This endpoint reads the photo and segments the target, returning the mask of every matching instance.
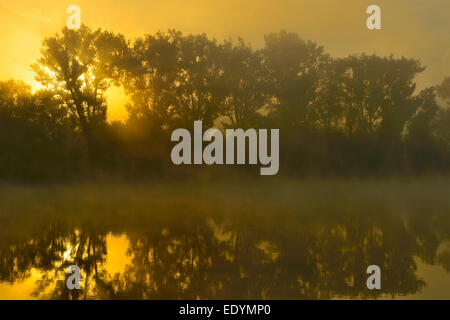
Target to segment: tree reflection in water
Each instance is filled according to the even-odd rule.
[[[430,264],[438,264],[450,271],[449,218],[442,213],[423,215],[419,210],[403,217],[386,213],[313,216],[299,213],[259,214],[256,220],[254,214],[225,215],[206,218],[199,215],[181,214],[120,230],[127,236],[130,261],[123,272],[111,274],[105,263],[107,256],[107,236],[110,232],[107,226],[85,224],[75,227],[67,223],[53,223],[30,239],[1,241],[0,256],[0,282],[16,284],[31,276],[33,270],[38,270],[40,277],[35,281],[33,295],[40,298],[67,299],[99,298],[103,299],[126,298],[149,299],[314,299],[346,297],[374,298],[384,296],[392,297],[419,292],[425,284],[417,274],[416,258]],[[366,267],[372,264],[380,265],[382,272],[382,290],[372,292],[366,288]],[[67,290],[65,269],[72,264],[78,265],[82,272],[82,290]]]

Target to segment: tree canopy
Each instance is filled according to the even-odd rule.
[[[101,30],[93,30],[83,25],[80,30],[64,30],[43,40],[40,57],[32,67],[42,89],[36,92],[22,82],[13,80],[0,82],[0,139],[2,175],[46,176],[53,172],[92,172],[92,168],[117,172],[161,172],[167,170],[171,131],[180,127],[191,128],[194,120],[202,120],[205,127],[232,128],[279,128],[281,133],[282,159],[287,173],[352,174],[377,174],[387,171],[398,173],[449,169],[450,145],[450,77],[432,87],[417,91],[416,76],[425,70],[420,60],[403,57],[358,54],[337,58],[331,56],[317,43],[303,39],[297,34],[283,31],[266,35],[264,47],[254,50],[244,39],[219,41],[204,34],[185,34],[176,30],[148,34],[131,41],[123,35]],[[130,99],[128,120],[108,124],[106,91],[113,84],[123,87]]]

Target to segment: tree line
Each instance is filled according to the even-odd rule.
[[[420,90],[416,88],[416,76],[426,69],[419,60],[402,57],[357,54],[342,58],[333,57],[315,42],[303,40],[298,34],[284,31],[266,35],[264,47],[256,50],[242,39],[219,42],[205,34],[187,35],[175,30],[148,34],[132,41],[123,35],[101,30],[92,30],[84,25],[78,30],[65,29],[43,40],[39,59],[31,66],[42,89],[33,93],[30,87],[18,80],[0,81],[0,178],[33,180],[114,175],[137,177],[152,175],[166,175],[174,170],[170,164],[170,133],[177,128],[192,128],[193,121],[202,120],[205,127],[232,128],[280,128],[280,173],[299,175],[368,175],[437,172],[444,172],[450,168],[450,77],[435,86]],[[112,85],[121,86],[129,97],[128,120],[121,122],[107,122],[107,91]]]

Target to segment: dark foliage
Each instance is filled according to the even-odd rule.
[[[344,58],[333,58],[314,42],[302,40],[297,34],[284,32],[267,35],[263,49],[254,50],[242,40],[219,42],[204,35],[186,35],[172,30],[150,34],[131,42],[122,35],[99,30],[93,31],[84,25],[79,31],[66,30],[43,41],[40,59],[32,66],[43,89],[34,93],[22,82],[10,80],[0,83],[0,179],[46,180],[96,177],[100,175],[136,178],[172,174],[174,169],[170,164],[170,132],[179,127],[191,128],[194,120],[202,120],[205,127],[280,128],[281,174],[318,175],[366,175],[443,172],[449,169],[450,151],[450,77],[441,84],[418,92],[414,77],[425,69],[417,59],[355,55]],[[124,122],[107,123],[106,91],[112,84],[122,86],[132,101],[128,106],[129,118]]]

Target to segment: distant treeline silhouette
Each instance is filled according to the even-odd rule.
[[[219,42],[204,35],[185,35],[178,31],[158,32],[130,42],[122,35],[83,26],[80,30],[65,30],[43,41],[40,58],[32,67],[43,89],[32,94],[30,87],[20,81],[11,80],[0,82],[0,179],[42,180],[115,175],[133,177],[170,174],[174,169],[170,161],[170,133],[177,128],[192,128],[193,121],[202,119],[204,127],[235,128],[280,128],[280,174],[299,175],[356,175],[411,174],[427,172],[444,172],[450,169],[450,76],[440,84],[420,91],[416,89],[415,76],[425,70],[419,60],[362,54],[339,58],[332,57],[314,42],[302,40],[296,33],[282,32],[266,35],[264,48],[255,50],[241,39]],[[113,84],[124,88],[131,102],[127,107],[129,116],[125,122],[107,122],[106,90]]]

